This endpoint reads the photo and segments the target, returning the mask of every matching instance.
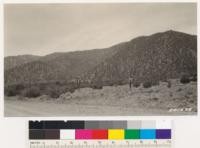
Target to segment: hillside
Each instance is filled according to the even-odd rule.
[[[157,33],[150,36],[145,36],[136,38],[130,41],[126,42],[104,49],[89,50],[64,53],[55,53],[41,57],[31,58],[29,60],[22,60],[19,56],[17,61],[27,61],[25,62],[12,62],[9,58],[5,58],[5,85],[33,82],[33,83],[42,82],[71,80],[79,75],[84,79],[90,79],[95,82],[110,81],[114,83],[121,81],[126,81],[131,74],[134,78],[134,80],[138,82],[164,80],[170,78],[178,78],[182,73],[191,74],[195,74],[197,71],[197,37],[192,35],[174,31],[166,31],[168,32]],[[14,59],[17,57],[11,57]]]
[[[104,49],[100,50],[95,49],[97,50],[80,51],[65,53],[55,53],[38,58],[38,59],[31,62],[18,63],[18,64],[13,63],[12,68],[7,69],[7,64],[5,64],[5,84],[7,85],[14,84],[27,83],[31,82],[33,83],[42,82],[57,81],[70,80],[77,77],[82,75],[90,69],[93,68],[99,64],[107,58],[111,57],[111,56],[116,52],[111,49],[111,50]],[[5,63],[7,63],[8,58],[5,58]]]
[[[4,62],[4,66],[5,70],[7,70],[15,67],[19,65],[20,65],[34,61],[38,60],[40,58],[39,56],[27,55],[20,55],[18,56],[9,56],[5,58]]]
[[[197,40],[196,36],[189,35],[184,33],[172,31],[166,31],[168,32],[154,34],[154,35],[144,37],[140,37],[132,40],[123,45],[123,46],[115,55],[110,58],[105,60],[99,65],[90,71],[86,76],[90,76],[93,81],[113,81],[111,82],[126,81],[130,75],[134,78],[134,81],[140,82],[152,81],[154,82],[162,80],[166,80],[170,78],[179,78],[183,74],[191,75],[197,73]]]

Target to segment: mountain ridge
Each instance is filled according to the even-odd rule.
[[[70,52],[60,52],[49,54],[45,56],[40,56],[27,62],[19,62],[13,65],[7,62],[7,57],[4,58],[5,62],[5,84],[18,83],[25,83],[24,78],[30,77],[26,81],[30,80],[34,82],[56,80],[54,81],[70,80],[79,77],[89,80],[95,81],[106,81],[110,80],[114,82],[121,80],[125,81],[130,75],[134,76],[137,81],[147,81],[157,79],[166,79],[180,76],[182,72],[188,73],[190,71],[195,74],[197,63],[197,36],[170,30],[169,31],[161,32],[146,36],[140,36],[129,41],[120,43],[107,48]],[[166,72],[163,70],[171,72],[161,78],[161,75]],[[163,67],[165,68],[160,72],[157,71]],[[37,71],[31,71],[31,70],[37,69]],[[145,74],[145,77],[140,76]],[[38,60],[41,64],[37,63]],[[156,64],[157,61],[160,64]],[[177,66],[181,66],[181,69]],[[30,71],[26,70],[30,68]],[[161,62],[166,62],[165,64]],[[184,65],[186,66],[184,70]]]
[[[192,36],[187,34],[173,31],[167,31],[163,33],[158,33],[148,36],[139,37],[134,39],[127,43],[127,47],[117,53],[119,55],[116,55],[107,61],[103,63],[103,66],[98,66],[95,70],[91,70],[96,74],[93,73],[95,81],[106,81],[110,80],[115,81],[130,77],[130,75],[136,79],[141,82],[148,81],[157,81],[170,78],[175,78],[181,75],[181,72],[191,74],[190,71],[195,74],[197,61],[196,53],[197,49],[196,48],[196,36]],[[166,62],[166,64],[159,63],[160,65],[155,63],[158,61],[161,62]],[[186,66],[188,67],[184,70],[184,68],[179,68],[179,66]],[[166,76],[165,70],[166,72],[170,71],[172,73]],[[160,71],[157,70],[161,64],[164,65],[160,67]],[[190,57],[194,57],[195,59],[190,60]],[[172,70],[173,65],[177,65],[175,66]],[[187,55],[188,54],[191,56],[187,57]],[[157,56],[157,61],[155,59]],[[181,63],[181,58],[183,58]],[[163,71],[164,67],[166,69]],[[122,61],[121,63],[118,61]],[[192,67],[189,66],[192,65]]]

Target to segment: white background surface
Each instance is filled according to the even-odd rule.
[[[89,119],[106,120],[106,119],[111,120],[121,119],[125,120],[129,120],[133,119],[137,120],[144,119],[151,119],[151,120],[163,118],[161,119],[173,119],[174,121],[173,127],[174,131],[173,136],[174,148],[200,148],[200,120],[199,116],[195,116],[189,117],[191,116],[167,117],[89,117],[80,117],[78,118],[74,117],[66,118],[68,117],[58,118],[4,118],[3,111],[4,111],[3,100],[3,44],[3,7],[3,3],[1,0],[0,11],[0,47],[0,70],[1,68],[0,75],[0,98],[0,148],[26,148],[26,146],[28,138],[28,130],[27,132],[28,126],[28,121],[29,119],[38,120],[45,120],[49,119],[59,120],[57,119],[63,120],[78,119],[85,120]],[[52,0],[24,0],[25,3],[26,2],[67,2],[63,0],[56,0],[58,1]],[[22,0],[7,0],[3,2],[5,2],[24,2]],[[133,2],[151,2],[153,1],[147,0],[134,0]],[[195,0],[180,0],[178,1],[181,2],[195,2]],[[154,2],[166,2],[165,0],[154,0]],[[83,0],[75,0],[72,2],[86,2]],[[177,2],[178,0],[168,0],[167,2]],[[110,2],[121,2],[118,0],[110,0]],[[87,2],[94,2],[94,0],[90,0]],[[100,0],[104,2],[109,0]],[[198,61],[198,70],[199,68],[199,59]],[[198,5],[198,10],[199,8],[199,3]],[[198,26],[198,31],[199,29],[199,24]],[[199,51],[198,53],[198,58],[199,56]],[[199,72],[198,74],[198,79],[199,77]],[[198,88],[198,93],[199,91],[199,86]],[[198,40],[199,42],[199,38],[198,36]],[[198,44],[198,48],[199,50],[199,46]]]
[[[173,140],[174,148],[199,148],[200,146],[200,120],[195,117],[180,117],[180,119],[176,119],[174,120],[173,131]],[[0,144],[2,148],[26,148],[27,143],[28,139],[28,133],[27,129],[28,129],[27,121],[23,119],[17,118],[3,118],[5,119],[1,119],[0,126]],[[58,118],[61,119],[67,119],[65,118]],[[48,119],[52,119],[52,118],[48,118]],[[78,119],[82,119],[84,118],[80,118]],[[140,118],[138,117],[139,118],[134,118],[136,119]],[[42,120],[41,117],[40,120]],[[53,119],[57,119],[55,118],[53,118]],[[159,117],[154,117],[157,118]],[[153,119],[155,118],[150,118]]]

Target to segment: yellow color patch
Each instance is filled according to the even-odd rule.
[[[124,139],[124,130],[122,129],[109,129],[108,132],[108,139],[117,140]]]

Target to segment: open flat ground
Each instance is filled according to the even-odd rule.
[[[18,96],[12,97],[5,97],[5,105],[4,109],[5,116],[9,117],[24,116],[70,116],[107,116],[111,115],[122,116],[149,115],[197,115],[197,82],[191,82],[187,84],[182,84],[177,80],[172,80],[172,84],[170,88],[167,87],[167,83],[163,82],[156,86],[152,86],[151,88],[143,88],[142,86],[135,88],[129,89],[128,85],[116,86],[106,86],[101,89],[84,88],[76,90],[74,93],[68,93],[62,94],[59,98],[55,99],[50,98],[47,96],[42,96],[35,98],[23,98]]]

